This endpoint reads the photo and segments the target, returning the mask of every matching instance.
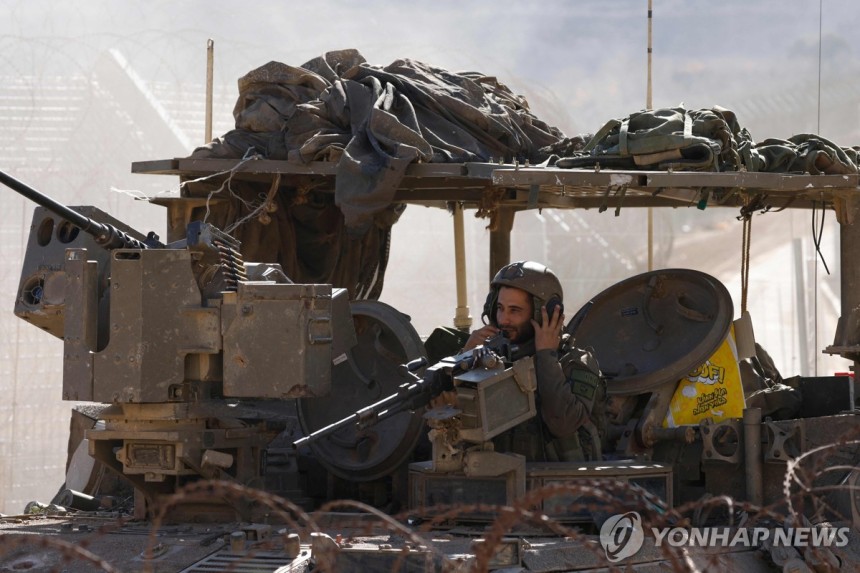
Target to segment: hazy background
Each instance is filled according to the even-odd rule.
[[[455,71],[476,70],[495,76],[528,99],[535,114],[570,135],[596,131],[606,121],[644,108],[646,93],[647,0],[440,1],[421,3],[366,1],[271,2],[92,0],[85,2],[0,0],[0,168],[66,203],[96,205],[142,230],[164,231],[163,210],[132,198],[177,190],[175,177],[130,175],[130,162],[184,156],[203,141],[206,40],[215,40],[215,135],[230,130],[239,76],[273,59],[296,66],[331,49],[358,48],[371,64],[384,65],[406,56]],[[704,108],[717,104],[734,110],[756,140],[814,131],[844,146],[860,144],[857,31],[860,27],[860,7],[855,0],[654,0],[653,55],[653,105]],[[70,404],[61,402],[62,342],[16,318],[12,312],[33,204],[3,188],[0,197],[0,513],[19,513],[29,500],[49,501],[63,480]],[[826,374],[847,369],[846,361],[822,356],[821,349],[832,342],[838,307],[838,275],[826,276],[813,251],[810,211],[762,215],[754,219],[750,305],[758,338],[772,354],[783,374]],[[619,280],[646,271],[645,212],[626,209],[616,219],[610,211],[533,212],[517,215],[511,257],[543,260],[561,276],[570,313],[591,296]],[[410,207],[394,230],[391,262],[382,299],[409,315],[421,336],[454,317],[452,222],[444,211]],[[739,314],[740,227],[735,210],[656,210],[655,267],[681,266],[700,269],[724,280],[735,300],[735,315]],[[470,306],[477,321],[488,278],[486,222],[466,215]],[[824,231],[823,252],[832,272],[838,269],[838,231],[831,211]]]

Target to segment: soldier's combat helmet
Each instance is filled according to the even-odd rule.
[[[520,261],[511,263],[500,269],[491,281],[491,287],[483,308],[482,319],[485,323],[496,325],[495,309],[498,301],[499,289],[503,286],[518,288],[532,295],[532,299],[535,318],[540,321],[542,307],[552,298],[557,298],[560,303],[563,299],[563,291],[560,281],[552,271],[542,264],[532,261]]]

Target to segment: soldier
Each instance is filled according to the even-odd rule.
[[[556,275],[542,264],[530,261],[521,261],[504,266],[494,277],[483,310],[485,326],[472,332],[463,350],[473,349],[501,331],[516,347],[512,360],[533,355],[537,380],[536,397],[538,416],[497,437],[494,442],[498,450],[523,454],[531,461],[579,461],[585,459],[600,460],[600,439],[604,426],[605,387],[596,361],[589,352],[572,347],[567,335],[563,333],[564,316],[562,304],[563,290]]]

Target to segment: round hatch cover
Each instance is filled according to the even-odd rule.
[[[607,380],[607,393],[618,395],[630,395],[651,391],[669,382],[675,382],[705,362],[718,348],[728,335],[733,315],[732,299],[724,285],[709,274],[687,269],[666,269],[641,274],[615,284],[593,298],[585,316],[574,335],[576,347],[592,347],[602,372]]]
[[[306,435],[346,417],[396,392],[400,385],[410,380],[400,372],[400,365],[425,355],[423,343],[406,315],[383,302],[366,300],[350,302],[350,306],[357,337],[357,345],[350,350],[348,359],[332,365],[332,384],[329,396],[320,398],[302,398],[297,401],[300,426]],[[425,428],[421,412],[403,411],[359,431],[354,424],[344,428],[309,445],[316,458],[333,473],[343,478],[359,481],[373,480],[389,474],[407,460]]]

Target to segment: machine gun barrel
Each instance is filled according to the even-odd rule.
[[[426,405],[436,396],[446,390],[453,389],[453,382],[439,370],[429,369],[422,378],[412,373],[426,364],[426,359],[421,358],[402,366],[402,370],[406,375],[411,376],[413,380],[400,385],[396,392],[370,405],[360,409],[344,418],[315,431],[293,443],[296,448],[312,443],[343,428],[354,426],[358,429],[366,428],[405,410],[416,410]]]
[[[331,424],[315,431],[293,443],[294,447],[312,443],[339,430],[353,425],[360,430],[373,425],[380,421],[406,410],[414,411],[429,404],[431,400],[444,392],[455,390],[453,378],[457,373],[478,367],[487,368],[502,367],[503,362],[510,359],[513,347],[502,332],[486,340],[484,344],[466,352],[445,358],[425,370],[422,378],[413,373],[427,364],[426,358],[419,358],[401,366],[401,373],[414,379],[399,386],[398,391]]]
[[[145,249],[150,248],[162,248],[164,245],[158,241],[158,237],[151,232],[146,241],[141,241],[133,237],[109,224],[104,224],[91,219],[56,201],[8,174],[0,170],[0,181],[13,190],[73,224],[93,237],[97,244],[108,249],[127,248]]]

